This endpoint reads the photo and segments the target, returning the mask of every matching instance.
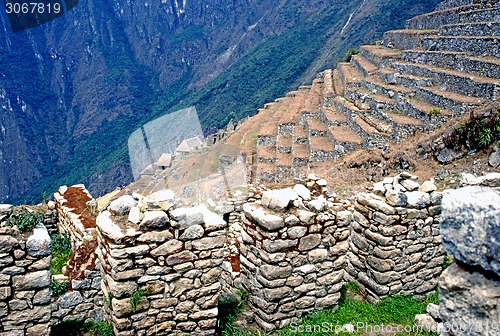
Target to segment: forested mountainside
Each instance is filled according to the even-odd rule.
[[[285,0],[281,1],[225,0],[214,1],[186,0],[165,0],[160,2],[81,0],[73,10],[52,22],[22,32],[12,33],[5,12],[0,10],[0,201],[17,202],[38,202],[45,190],[48,194],[61,184],[85,182],[95,196],[122,184],[127,184],[133,178],[128,163],[126,143],[128,136],[144,123],[164,114],[191,105],[196,106],[205,132],[222,126],[232,118],[238,119],[254,113],[258,107],[298,85],[309,81],[318,71],[334,65],[350,47],[372,41],[389,29],[403,26],[404,19],[432,10],[439,1],[382,0],[326,1]]]

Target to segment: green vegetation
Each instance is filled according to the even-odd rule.
[[[444,270],[450,266],[455,262],[454,256],[452,255],[447,255],[445,258],[442,266],[443,270]]]
[[[13,212],[7,221],[7,225],[12,226],[17,226],[20,232],[25,233],[30,232],[34,229],[37,224],[43,223],[43,212],[33,212],[25,208],[21,208],[13,211]]]
[[[360,54],[358,49],[351,49],[347,51],[344,57],[343,62],[350,62],[352,58],[352,56]]]
[[[52,296],[54,297],[58,297],[63,294],[67,292],[69,289],[69,282],[60,283],[60,282],[55,281],[51,281],[50,286],[50,288],[52,292]]]
[[[72,255],[72,249],[70,240],[68,236],[52,235],[51,240],[52,238],[52,253],[51,268],[52,274],[61,274],[63,266],[68,262]]]
[[[141,288],[139,288],[131,294],[130,299],[130,304],[132,308],[133,312],[136,312],[138,305],[145,297],[146,291]]]
[[[243,310],[244,306],[248,303],[249,298],[249,294],[242,290],[238,290],[236,296],[232,296],[219,300],[218,305],[218,315],[217,328],[218,334],[222,333],[225,335],[232,335],[227,333],[234,328],[232,324],[237,317]]]
[[[98,50],[105,64],[104,82],[97,82],[100,94],[98,110],[104,114],[113,115],[130,107],[133,113],[120,113],[116,118],[103,121],[95,133],[81,135],[75,139],[61,130],[65,128],[54,128],[53,125],[67,125],[66,115],[70,113],[76,121],[85,113],[73,98],[72,78],[74,69],[69,67],[62,73],[65,86],[63,101],[68,105],[63,109],[58,103],[61,93],[52,91],[50,81],[37,70],[42,66],[47,74],[55,71],[53,61],[48,57],[41,66],[32,50],[31,41],[25,34],[15,34],[12,41],[17,47],[14,53],[0,52],[0,62],[6,66],[1,70],[7,78],[13,78],[12,94],[21,97],[45,117],[38,124],[27,118],[21,118],[19,122],[23,136],[37,154],[41,176],[36,185],[27,195],[21,195],[11,202],[39,202],[42,191],[46,190],[49,194],[60,185],[78,183],[96,173],[113,170],[122,174],[128,169],[127,150],[127,140],[130,133],[142,125],[162,115],[190,106],[197,106],[204,131],[223,127],[232,118],[238,120],[252,114],[265,103],[273,100],[303,83],[306,74],[311,75],[311,65],[318,57],[319,51],[327,45],[335,59],[341,59],[345,50],[378,38],[386,30],[403,26],[405,19],[432,9],[440,0],[425,1],[393,0],[373,5],[372,14],[348,36],[337,36],[347,17],[352,11],[352,4],[339,2],[320,11],[312,12],[297,20],[297,16],[304,3],[297,0],[286,4],[284,15],[294,19],[293,25],[286,26],[275,35],[267,37],[215,79],[198,89],[191,89],[189,85],[196,69],[185,65],[172,58],[167,66],[180,71],[177,81],[170,83],[166,89],[161,87],[157,69],[148,67],[139,61],[123,26],[123,21],[113,15],[113,6],[106,2],[99,1],[100,12],[108,23],[109,34],[113,37],[113,43],[104,45]],[[194,40],[205,40],[204,27],[194,25],[187,28],[179,28],[177,33],[168,38],[168,43],[172,45]],[[63,158],[51,151],[56,147],[68,154]],[[334,61],[329,64],[315,64],[320,67],[334,66]],[[123,177],[120,183],[130,182]],[[117,86],[122,95],[117,97]],[[34,39],[45,40],[35,35]],[[53,148],[46,148],[49,142]]]
[[[82,320],[70,320],[66,321],[62,321],[52,326],[51,336],[81,336],[84,332],[91,336],[114,336],[114,334],[112,326],[105,322],[86,322]]]
[[[398,296],[388,297],[375,304],[365,302],[357,301],[349,297],[344,293],[336,309],[325,310],[311,314],[305,317],[297,323],[281,330],[271,335],[287,336],[297,335],[297,329],[299,326],[328,324],[328,326],[342,326],[348,324],[362,323],[373,326],[388,325],[395,326],[399,325],[406,326],[412,326],[415,315],[426,313],[426,308],[429,303],[438,303],[438,294],[436,292],[424,299],[420,299],[409,297]],[[270,335],[256,330],[254,331],[242,329],[230,324],[227,324],[221,335],[228,336],[266,336]],[[337,334],[336,332],[328,333],[319,331],[306,334],[311,336],[336,335],[364,335],[364,332],[349,333],[341,332]],[[360,288],[356,285],[351,283],[345,285],[343,289],[356,291]],[[438,335],[436,334],[415,332],[417,333],[405,332],[398,335]]]
[[[438,108],[432,108],[429,112],[429,114],[434,115],[441,115],[441,110]]]
[[[464,147],[470,150],[487,148],[500,140],[500,108],[493,108],[493,109],[484,113],[470,116],[468,120],[460,123],[454,130],[451,136],[450,135],[446,140],[448,146],[457,148]]]

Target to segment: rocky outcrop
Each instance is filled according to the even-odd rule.
[[[443,246],[447,253],[455,256],[455,258],[468,265],[479,266],[485,270],[494,272],[500,276],[500,261],[498,260],[500,252],[500,190],[495,190],[491,188],[480,186],[473,186],[447,191],[443,197],[442,206],[443,210],[440,225],[440,229],[443,240]]]
[[[456,258],[457,262],[445,270],[439,279],[439,308],[433,307],[427,307],[430,315],[420,316],[417,323],[421,325],[427,324],[432,326],[431,330],[440,332],[442,336],[483,335],[491,336],[500,334],[500,273],[498,267],[500,260],[499,248],[500,216],[499,208],[500,200],[500,194],[497,189],[484,186],[484,182],[496,185],[500,182],[500,176],[494,174],[478,178],[468,175],[462,180],[462,184],[476,184],[445,192],[442,203],[442,219],[440,228],[445,250]]]

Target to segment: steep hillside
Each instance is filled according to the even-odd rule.
[[[206,131],[222,126],[232,117],[239,118],[254,113],[257,107],[310,77],[318,70],[335,63],[349,47],[372,40],[389,28],[398,26],[404,19],[432,8],[438,1],[383,1],[370,0],[349,2],[292,0],[274,4],[256,1],[220,1],[209,4],[199,1],[149,3],[141,2],[110,2],[82,0],[71,12],[48,24],[15,34],[11,33],[5,13],[0,14],[1,27],[0,40],[0,75],[1,127],[0,199],[10,201],[39,201],[43,191],[51,192],[57,185],[85,181],[92,192],[98,194],[132,180],[126,157],[126,139],[137,127],[169,111],[188,105],[196,105]]]

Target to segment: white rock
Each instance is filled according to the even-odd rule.
[[[260,208],[256,208],[246,202],[243,206],[244,215],[248,218],[252,219],[256,222],[262,227],[268,230],[273,231],[278,230],[284,227],[284,222],[282,218],[278,216],[267,213],[264,209]]]
[[[383,182],[378,182],[373,185],[373,190],[372,192],[376,195],[380,196],[384,196],[386,189]]]
[[[311,180],[316,181],[320,179],[314,174],[308,174],[307,177],[308,180]]]
[[[164,189],[150,195],[146,197],[146,202],[148,206],[152,208],[156,207],[160,207],[162,210],[166,211],[170,209],[175,203],[175,195],[173,191],[168,189]]]
[[[310,224],[315,215],[316,214],[308,211],[300,210],[298,210],[298,215],[301,222],[308,224]]]
[[[318,212],[322,211],[326,208],[327,204],[327,203],[326,199],[322,196],[321,196],[316,199],[309,202],[308,204],[308,208],[311,210]]]
[[[269,190],[264,192],[262,196],[262,205],[270,209],[275,209],[273,210],[281,211],[288,207],[291,202],[298,199],[298,195],[294,190],[290,188],[275,190]]]
[[[206,200],[208,206],[211,207],[215,207],[216,205],[216,204],[210,197],[208,200],[207,198],[207,202]]]
[[[410,179],[406,179],[401,181],[400,180],[400,184],[409,191],[417,190],[420,186],[419,183],[414,181]]]
[[[123,215],[129,212],[131,208],[137,205],[137,202],[132,196],[128,195],[124,195],[115,200],[110,203],[109,210],[112,214],[117,215]]]
[[[421,186],[419,187],[418,191],[429,193],[434,191],[438,189],[437,188],[435,184],[433,179],[431,179],[431,180],[423,182]]]
[[[169,222],[168,217],[164,211],[147,211],[144,215],[144,217],[139,226],[140,230],[157,229],[162,229],[166,227],[168,223]]]
[[[293,189],[298,195],[300,197],[304,200],[308,201],[311,200],[311,193],[309,189],[305,186],[301,184],[298,184],[294,186]]]
[[[30,256],[37,257],[42,257],[50,255],[52,247],[52,242],[50,237],[46,228],[43,224],[38,224],[34,229],[32,235],[28,239],[26,243],[27,252]]]
[[[405,194],[407,197],[407,206],[411,208],[423,209],[424,208],[431,204],[430,194],[418,191],[412,191],[410,192],[406,192]]]
[[[115,224],[111,218],[111,213],[108,211],[104,211],[99,214],[96,219],[96,224],[99,228],[102,234],[103,234],[108,238],[112,240],[116,243],[120,243],[125,236],[119,226]]]
[[[47,206],[49,210],[54,210],[56,205],[55,206],[55,202],[51,200],[47,202]]]
[[[201,206],[202,211],[203,215],[203,221],[205,224],[205,229],[208,231],[214,231],[220,229],[226,228],[227,224],[225,220],[219,215],[215,213],[210,211],[209,209],[204,206]]]
[[[140,210],[139,207],[132,207],[130,210],[128,218],[128,221],[134,223],[134,224],[138,224],[142,219],[142,215]]]
[[[193,225],[198,225],[204,223],[204,213],[207,208],[203,206],[196,206],[198,207],[186,208],[178,208],[171,211],[170,215],[173,219],[179,223],[181,229]]]
[[[204,230],[202,226],[200,225],[193,225],[189,227],[184,231],[184,233],[178,239],[182,241],[191,240],[202,238],[204,234]]]
[[[328,186],[327,185],[327,181],[325,179],[321,179],[317,181],[316,180],[316,184],[317,184],[322,187]]]

